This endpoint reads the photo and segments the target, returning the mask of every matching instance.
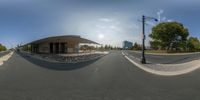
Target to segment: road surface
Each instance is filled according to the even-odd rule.
[[[192,53],[194,54],[180,55],[157,55],[149,54],[145,54],[146,60],[147,62],[154,63],[169,64],[174,64],[188,62],[196,59],[200,59],[200,53]],[[141,53],[137,52],[135,52],[127,50],[128,51],[122,51],[125,52],[135,57],[140,59],[141,57]]]
[[[151,74],[144,71],[138,68],[128,61],[122,56],[121,51],[112,51],[111,53],[97,60],[92,61],[79,64],[56,64],[45,62],[35,59],[29,57],[21,54],[14,53],[12,57],[0,67],[0,100],[200,100],[200,70],[197,70],[191,73],[183,75],[170,77],[165,77]]]

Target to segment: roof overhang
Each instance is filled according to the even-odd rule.
[[[82,43],[95,44],[100,45],[100,44],[91,40],[90,40],[83,38],[79,37],[81,36],[75,35],[65,35],[63,36],[57,36],[49,37],[37,40],[26,44],[26,45],[33,44],[38,44],[46,42],[57,41],[59,42],[61,40],[71,40],[79,42],[77,43]]]

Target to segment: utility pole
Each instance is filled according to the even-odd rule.
[[[145,54],[145,16],[143,14],[142,19],[142,50],[141,63],[144,64],[146,63]]]
[[[141,63],[144,64],[146,63],[145,52],[145,37],[146,39],[145,34],[145,23],[146,19],[150,20],[154,19],[153,20],[157,22],[159,20],[153,17],[147,17],[143,15],[142,18],[142,50]]]

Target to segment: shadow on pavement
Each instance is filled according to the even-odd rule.
[[[48,69],[57,70],[62,70],[60,71],[65,70],[73,70],[82,68],[87,66],[95,62],[102,57],[96,59],[84,62],[76,63],[75,64],[71,63],[57,63],[45,61],[35,58],[29,56],[31,55],[24,54],[19,52],[16,52],[18,55],[24,58],[30,62],[34,64],[40,66],[38,67],[43,67]]]

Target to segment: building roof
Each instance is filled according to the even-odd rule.
[[[75,35],[64,35],[62,36],[57,36],[49,37],[41,39],[28,43],[29,44],[36,44],[44,42],[55,41],[64,40],[62,39],[67,40],[75,40],[79,42],[80,43],[85,43],[98,44],[99,46],[99,43],[95,42],[94,41],[83,38],[79,37],[81,36]]]

